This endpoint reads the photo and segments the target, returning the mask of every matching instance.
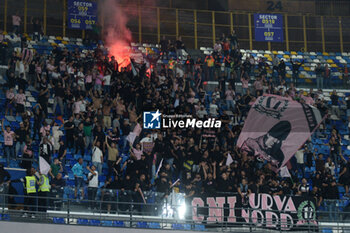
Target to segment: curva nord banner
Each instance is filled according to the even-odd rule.
[[[316,215],[316,208],[314,198],[307,198],[299,196],[294,197],[265,194],[250,194],[244,201],[240,195],[231,195],[224,197],[208,197],[204,198],[198,197],[193,198],[192,203],[192,217],[194,222],[212,224],[225,222],[225,223],[234,225],[236,223],[249,223],[259,227],[276,228],[284,230],[290,230],[297,227],[302,227],[308,225],[317,226]]]
[[[305,142],[319,125],[323,119],[319,110],[311,105],[303,104],[284,97],[272,95],[264,95],[257,99],[251,108],[237,143],[241,150],[245,151],[250,155],[258,157],[258,159],[270,161],[274,170],[278,171],[295,153]]]

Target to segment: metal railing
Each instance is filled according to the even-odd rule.
[[[164,7],[142,7],[142,11],[137,12],[138,15],[129,20],[128,24],[133,35],[134,41],[143,42],[154,43],[159,41],[163,35],[173,40],[180,36],[188,48],[196,48],[212,46],[217,39],[221,37],[222,33],[229,34],[232,30],[236,30],[241,48],[247,49],[266,50],[337,52],[349,51],[350,47],[350,43],[347,39],[350,35],[350,17],[337,14],[331,16],[323,15],[307,14],[303,15],[284,12],[280,13],[284,15],[284,20],[283,24],[285,39],[283,43],[258,42],[254,40],[254,17],[253,13],[241,11],[216,11],[168,8]],[[43,26],[44,34],[49,35],[76,37],[84,37],[86,33],[93,35],[94,33],[90,31],[71,29],[67,28],[67,0],[60,1],[46,0],[20,0],[12,1],[6,0],[0,2],[0,25],[3,25],[4,30],[11,32],[12,28],[12,20],[11,16],[18,11],[22,19],[22,26],[21,31],[27,33],[31,33],[31,17],[40,18]],[[155,18],[151,21],[147,20],[149,18]]]
[[[107,189],[95,190],[97,195],[92,200],[90,194],[88,199],[81,199],[69,198],[70,193],[75,191],[70,187],[55,189],[45,195],[20,195],[0,194],[0,215],[2,220],[13,221],[24,221],[69,224],[103,226],[130,227],[147,228],[180,229],[190,230],[195,229],[209,229],[213,231],[231,231],[237,227],[251,232],[265,230],[278,232],[291,229],[304,232],[315,232],[327,228],[340,229],[338,230],[350,229],[350,212],[345,205],[345,200],[325,200],[322,205],[326,207],[315,212],[307,208],[301,210],[270,210],[264,211],[259,208],[222,206],[224,207],[210,206],[195,207],[191,202],[194,198],[185,198],[185,194],[177,193],[166,194],[152,191],[142,192],[143,198],[140,192]],[[282,218],[288,214],[297,214],[299,218]],[[221,193],[217,196],[224,196],[228,197],[236,194]],[[233,214],[238,212],[247,214],[242,216]],[[300,222],[300,217],[305,220]]]

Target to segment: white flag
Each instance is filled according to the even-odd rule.
[[[134,66],[132,61],[131,60],[131,65],[133,76],[136,76],[137,74],[137,72]]]
[[[46,175],[47,175],[50,169],[50,166],[46,160],[41,156],[39,156],[39,163],[40,173]]]
[[[233,161],[232,157],[231,156],[229,152],[228,155],[226,162],[226,166],[229,166]]]
[[[180,180],[181,179],[177,179],[170,187],[171,188],[175,186]]]
[[[156,177],[157,177],[160,170],[162,166],[163,160],[163,158],[160,163],[156,173],[155,176]]]
[[[291,176],[287,167],[288,166],[285,166],[281,168],[280,171],[280,176],[283,177],[291,177]]]

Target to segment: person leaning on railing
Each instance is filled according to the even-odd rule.
[[[115,201],[114,200],[115,194],[117,189],[121,189],[122,187],[122,185],[119,179],[119,177],[117,174],[114,178],[110,177],[108,178],[101,192],[101,199],[103,202],[107,202],[107,212],[108,214],[112,211],[110,210],[114,210],[116,208],[112,208],[112,203],[109,202]]]

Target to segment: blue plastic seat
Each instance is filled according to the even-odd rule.
[[[146,223],[148,222],[137,222],[137,226],[135,227],[140,228],[149,228],[148,224]]]
[[[338,186],[338,189],[339,193],[345,193],[345,190],[343,186]]]
[[[103,176],[99,176],[98,179],[100,182],[105,182],[106,180],[106,176],[102,175]]]
[[[203,225],[195,225],[195,226],[194,230],[197,231],[206,231],[205,226]]]
[[[67,180],[66,183],[67,186],[75,186],[75,181],[73,180]]]
[[[158,229],[162,228],[160,227],[160,223],[156,222],[151,222],[149,223],[148,224],[149,228]]]
[[[178,223],[174,223],[173,225],[172,223],[172,229],[177,230],[183,230],[184,228],[184,226],[183,225]]]
[[[89,225],[96,226],[100,226],[101,225],[101,221],[99,220],[98,220],[93,219],[89,220]]]
[[[75,177],[73,173],[71,172],[69,173],[68,174],[68,179],[71,180],[75,180]]]
[[[83,157],[84,161],[89,162],[93,161],[92,160],[90,155],[86,155]]]
[[[326,233],[333,233],[333,230],[330,228],[325,228],[321,230],[323,231],[321,232]]]
[[[109,227],[113,226],[113,221],[101,221],[101,225],[104,226],[111,226]]]
[[[77,224],[82,225],[89,225],[89,220],[87,219],[78,219],[77,222]]]
[[[58,224],[65,224],[65,222],[64,218],[54,217],[53,219],[53,223]]]
[[[125,225],[124,221],[113,221],[113,226],[118,227],[124,227]]]
[[[192,225],[190,224],[184,224],[184,230],[192,230]]]
[[[67,152],[66,157],[67,160],[73,160],[73,158],[72,154],[71,154]]]
[[[10,216],[7,214],[0,214],[0,220],[5,221],[9,221],[10,220]]]

